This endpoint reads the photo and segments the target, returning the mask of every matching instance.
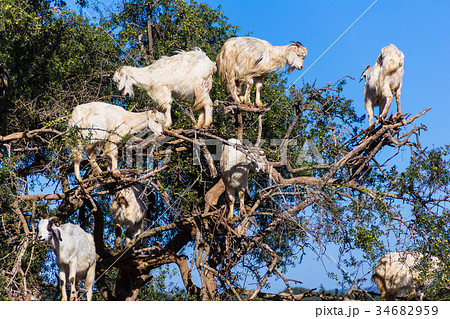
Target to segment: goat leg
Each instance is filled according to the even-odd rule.
[[[208,129],[212,122],[213,114],[213,109],[212,102],[209,104],[205,105],[203,110],[204,114],[204,121],[203,125],[202,125],[204,129]]]
[[[121,175],[118,169],[118,149],[116,144],[112,142],[108,142],[105,147],[105,152],[109,157],[109,163],[108,167],[112,174],[113,178],[117,179],[121,179]]]
[[[59,277],[60,275],[60,283],[61,287],[62,301],[67,301],[66,283],[66,273],[63,268],[62,270],[60,267]]]
[[[203,127],[205,120],[205,110],[203,109],[201,109],[200,112],[197,123],[195,127],[195,128],[199,129]]]
[[[369,125],[369,127],[373,125],[374,116],[373,113],[373,105],[371,100],[370,99],[366,99],[365,101],[365,105],[366,111],[368,115]]]
[[[254,106],[250,99],[250,93],[253,86],[253,80],[249,81],[248,80],[246,87],[244,99],[243,103],[252,107]]]
[[[398,90],[395,95],[396,99],[397,109],[397,113],[400,114],[401,114],[401,110],[400,97],[401,93],[400,95],[400,90]]]
[[[240,202],[240,212],[241,214],[245,214],[246,210],[245,209],[245,193],[243,191],[239,191],[238,194],[239,194]]]
[[[388,111],[389,113],[389,108],[393,100],[393,97],[391,96],[385,98],[384,103],[381,103],[379,111],[380,113],[378,121],[382,121],[386,118]]]
[[[163,126],[164,129],[169,129],[173,123],[172,121],[171,114],[171,103],[165,103],[161,108],[163,111],[164,109],[165,123]]]
[[[85,287],[87,291],[86,296],[87,301],[91,301],[93,292],[92,291],[92,287],[94,283],[95,275],[95,262],[88,270],[86,276],[86,280]]]
[[[263,80],[262,78],[259,78],[255,79],[255,88],[256,90],[255,103],[257,107],[262,108],[264,107],[264,105],[261,100],[260,93],[263,84]]]
[[[86,148],[86,152],[88,157],[89,162],[91,166],[97,173],[101,174],[102,172],[102,171],[98,164],[95,160],[96,154],[94,146],[93,148]]]
[[[232,98],[236,103],[240,103],[241,101],[238,94],[238,88],[237,88],[235,80],[232,77],[231,79],[227,79],[227,81],[228,89]]]
[[[234,207],[235,197],[230,195],[228,197],[230,202],[229,205],[229,211],[227,219],[229,219],[233,218],[234,214]]]
[[[70,288],[71,290],[70,297],[70,301],[75,301],[77,300],[76,281],[76,274],[77,264],[78,263],[74,262],[70,264],[69,277]]]

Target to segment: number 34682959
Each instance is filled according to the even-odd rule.
[[[419,315],[417,316],[424,315],[429,315],[433,316],[438,314],[438,306],[376,306],[376,315],[393,315],[391,316],[404,315],[410,316]]]

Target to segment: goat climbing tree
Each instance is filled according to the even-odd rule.
[[[177,49],[189,49],[194,42],[213,58],[228,37],[235,35],[236,27],[227,24],[221,12],[202,4],[186,4],[182,1],[159,1],[147,6],[149,12],[134,10],[142,1],[127,1],[122,11],[100,29],[71,12],[49,13],[49,2],[36,3],[22,0],[20,4],[42,20],[20,14],[7,0],[1,7],[1,18],[10,19],[12,29],[19,20],[24,28],[15,30],[17,38],[2,29],[0,56],[9,69],[12,83],[0,104],[2,111],[0,145],[0,203],[2,210],[0,223],[0,299],[24,299],[32,295],[43,300],[58,300],[60,293],[55,277],[55,266],[45,248],[34,240],[36,221],[47,216],[57,216],[60,221],[75,223],[94,235],[98,258],[94,300],[148,300],[172,298],[202,300],[298,300],[314,295],[326,299],[371,299],[367,290],[371,266],[388,250],[419,249],[426,255],[435,254],[448,266],[449,148],[426,149],[420,145],[419,135],[427,131],[421,117],[429,108],[417,114],[395,115],[373,128],[361,129],[363,118],[356,115],[355,106],[342,95],[346,78],[321,88],[306,83],[285,93],[285,82],[280,74],[273,74],[266,81],[263,94],[268,107],[261,109],[230,103],[219,80],[215,78],[211,96],[215,103],[213,126],[207,130],[195,130],[189,108],[181,101],[173,106],[174,126],[154,143],[147,143],[145,132],[120,144],[120,179],[113,178],[105,169],[103,174],[92,174],[87,161],[83,162],[85,183],[83,188],[75,182],[69,148],[77,139],[76,133],[66,128],[67,116],[80,101],[101,100],[139,109],[149,108],[149,97],[138,90],[134,100],[120,99],[112,82],[112,74],[125,57],[140,56],[146,61]],[[218,167],[221,146],[232,136],[263,150],[270,164],[264,172],[250,174],[249,191],[245,214],[236,209],[233,219],[227,219],[227,205]],[[109,207],[112,194],[137,182],[141,183],[152,196],[151,215],[147,228],[137,241],[147,238],[148,246],[114,248],[114,227]],[[303,276],[288,278],[286,271],[301,264],[303,254],[316,254],[321,260],[330,246],[338,247],[342,274],[333,274],[347,290],[340,296],[326,296],[314,287],[302,294],[293,293]],[[26,53],[35,58],[34,63],[24,64],[14,53],[21,37],[33,37],[39,44],[47,33],[59,34],[60,44],[50,65],[61,65],[42,75],[44,61],[28,46]],[[429,299],[448,298],[447,269],[429,288]],[[272,277],[280,278],[286,284],[286,292],[268,294],[267,285]],[[194,18],[200,23],[194,31],[173,39],[173,33]],[[125,55],[109,36],[117,36],[116,40],[136,38]],[[411,163],[401,171],[394,165],[399,154],[408,155]],[[125,25],[118,33],[105,34],[104,29]],[[180,289],[171,290],[169,280],[180,281]],[[167,278],[167,266],[176,266],[172,279]],[[71,41],[76,34],[77,45]]]

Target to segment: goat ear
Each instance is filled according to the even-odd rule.
[[[297,51],[296,49],[292,49],[287,52],[287,54],[286,59],[289,66],[287,72],[289,73],[293,71],[296,68],[292,66],[297,57]]]
[[[382,53],[378,56],[377,61],[381,66],[383,58],[383,57]]]
[[[122,206],[128,207],[128,201],[123,197],[119,197],[118,200],[119,204],[124,205]]]
[[[56,238],[60,241],[62,241],[61,231],[60,230],[56,225],[52,224],[51,228],[52,232]]]

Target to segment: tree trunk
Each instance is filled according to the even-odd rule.
[[[148,57],[150,61],[154,59],[153,42],[152,31],[153,23],[152,19],[153,7],[154,7],[152,2],[149,2],[148,6],[147,25],[148,45]]]

